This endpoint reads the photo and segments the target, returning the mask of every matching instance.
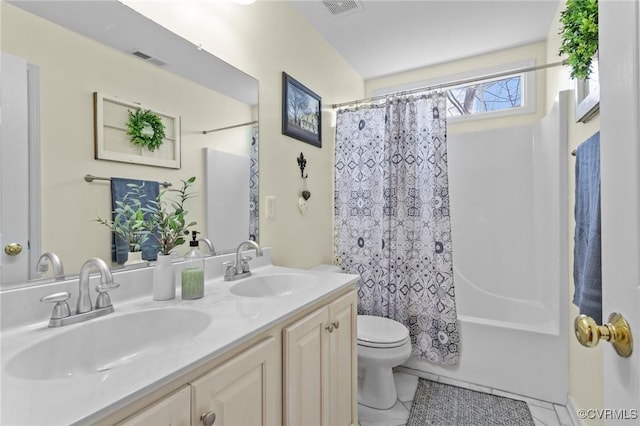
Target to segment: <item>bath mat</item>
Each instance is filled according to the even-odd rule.
[[[435,382],[420,378],[406,426],[478,426],[482,425],[501,426],[534,426],[534,422],[528,407],[525,402]]]

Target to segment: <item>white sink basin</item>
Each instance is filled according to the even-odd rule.
[[[258,275],[243,279],[239,282],[230,287],[229,291],[233,294],[246,297],[274,297],[285,296],[302,291],[307,290],[318,284],[318,277],[312,275],[292,273],[282,273],[284,274],[262,275]]]
[[[6,372],[15,377],[34,380],[49,380],[105,372],[133,362],[144,360],[146,355],[158,354],[198,335],[210,324],[211,319],[207,314],[197,310],[180,308],[164,308],[147,310],[120,315],[112,314],[107,316],[70,326],[70,328],[32,345],[21,351],[9,360],[6,365]]]

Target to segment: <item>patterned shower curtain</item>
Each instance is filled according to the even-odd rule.
[[[250,195],[249,205],[250,209],[249,228],[249,239],[255,241],[259,241],[259,142],[259,129],[256,124],[252,129],[250,164],[249,197]]]
[[[358,313],[387,317],[398,321],[409,327],[412,343],[412,356],[443,364],[457,364],[459,354],[459,336],[454,294],[447,168],[445,97],[441,92],[428,95],[387,100],[385,104],[338,111],[336,133],[335,224],[336,229],[335,244],[337,261],[347,272],[360,274]]]

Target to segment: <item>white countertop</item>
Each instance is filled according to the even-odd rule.
[[[227,282],[218,277],[205,282],[205,296],[201,299],[187,301],[180,299],[179,290],[176,299],[162,302],[153,301],[150,295],[140,296],[122,301],[114,301],[115,312],[104,317],[77,324],[55,328],[48,328],[48,320],[3,330],[1,336],[2,351],[1,394],[1,409],[0,420],[3,425],[54,425],[85,424],[97,421],[192,370],[206,363],[295,314],[352,284],[358,277],[353,275],[285,268],[270,265],[253,269],[254,276],[278,273],[303,273],[317,276],[320,282],[310,289],[281,297],[250,298],[235,296],[228,291],[231,286],[239,281]],[[22,350],[37,342],[91,322],[106,320],[114,316],[163,307],[186,307],[200,310],[211,317],[211,322],[205,330],[192,339],[178,345],[168,343],[166,350],[107,371],[49,380],[34,380],[15,377],[6,372],[6,363]],[[107,339],[117,339],[117,336],[103,336]],[[64,354],[51,354],[51,356],[64,356]]]

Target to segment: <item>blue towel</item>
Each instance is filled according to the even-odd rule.
[[[574,278],[575,290],[573,303],[579,307],[580,313],[592,317],[598,324],[602,324],[602,281],[601,258],[601,224],[600,201],[600,137],[599,132],[592,136],[577,148],[575,172],[575,219],[574,250]]]
[[[159,192],[159,184],[155,181],[145,181],[132,179],[118,178],[111,178],[112,208],[112,213],[117,206],[115,201],[122,201],[127,192],[132,189],[126,185],[133,184],[144,185],[141,191],[145,195],[141,200],[143,208],[148,205],[149,201],[153,201],[157,199]],[[128,242],[114,233],[112,237],[112,261],[121,264],[127,262],[129,249]],[[159,245],[156,239],[152,235],[141,245],[142,259],[147,260],[156,260]],[[145,220],[149,214],[145,213]]]

